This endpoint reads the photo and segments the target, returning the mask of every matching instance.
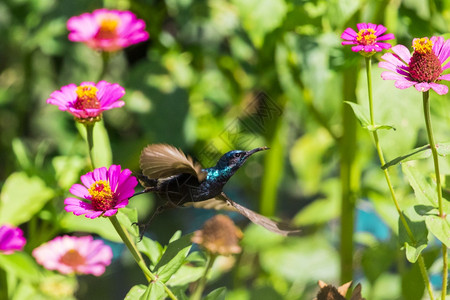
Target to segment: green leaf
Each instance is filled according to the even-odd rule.
[[[141,284],[140,285],[136,285],[132,287],[124,298],[124,300],[135,300],[139,299],[143,296],[147,289],[147,288],[145,285]]]
[[[0,224],[7,223],[14,225],[18,225],[31,219],[33,215],[40,211],[47,202],[54,197],[54,193],[52,189],[48,188],[43,180],[36,176],[30,177],[23,172],[17,172],[10,175],[6,180],[2,189],[0,197]]]
[[[314,201],[308,205],[297,214],[294,218],[293,222],[297,225],[304,225],[302,226],[322,224],[327,222],[334,218],[338,217],[340,212],[340,194],[335,192],[340,188],[340,184],[339,180],[335,179],[330,179],[321,183],[321,192],[325,194],[325,199],[318,199]]]
[[[413,189],[418,203],[427,206],[431,206],[437,208],[437,194],[436,187],[434,182],[428,182],[423,175],[413,164],[409,163],[403,163],[402,166],[403,173],[405,174],[410,184]]]
[[[363,127],[370,131],[376,131],[380,129],[390,130],[391,129],[396,130],[393,126],[389,125],[378,125],[374,124],[376,125],[369,125],[365,127]]]
[[[191,247],[192,246],[191,239],[192,234],[181,237],[181,238],[170,243],[167,248],[157,265],[156,264],[155,270],[158,276],[159,280],[165,283],[170,279],[172,275],[176,273],[181,266],[185,261]]]
[[[426,146],[419,147],[414,149],[409,153],[405,155],[400,156],[388,162],[380,168],[385,169],[392,166],[397,164],[403,161],[403,162],[421,159],[430,157],[431,155],[431,149],[429,145],[424,145]]]
[[[125,208],[121,208],[118,212],[117,217],[119,221],[125,228],[125,229],[135,237],[139,237],[139,227],[132,224],[137,221],[138,217],[137,209],[135,208],[130,208],[126,207]]]
[[[150,282],[145,292],[139,299],[142,300],[153,300],[166,299],[166,292],[165,292],[163,284],[159,281],[153,281],[151,282]]]
[[[84,158],[77,156],[59,156],[52,159],[52,165],[55,170],[55,177],[57,180],[60,187],[67,190],[72,186],[74,182],[78,182],[80,178],[80,174],[81,170],[86,167],[86,161]]]
[[[366,277],[371,284],[374,284],[379,277],[390,267],[395,257],[395,253],[398,249],[392,249],[389,244],[385,243],[380,243],[372,247],[367,247],[362,254],[362,258],[361,263]]]
[[[163,251],[163,247],[156,241],[154,241],[148,237],[144,236],[141,242],[136,244],[139,251],[145,254],[150,260],[153,265],[155,265],[160,259]]]
[[[221,287],[219,288],[218,288],[209,293],[204,299],[205,300],[224,300],[226,295],[226,289],[225,287]]]
[[[407,154],[398,157],[390,161],[381,167],[385,169],[401,162],[403,162],[421,159],[427,158],[431,156],[431,148],[429,144],[416,148]],[[450,153],[450,143],[442,143],[436,144],[437,154],[444,157]]]
[[[63,230],[67,232],[75,232],[79,231],[86,232],[95,233],[106,239],[116,242],[121,243],[123,242],[120,237],[115,230],[109,219],[101,217],[100,218],[90,219],[83,216],[76,216],[72,213],[67,212],[64,215],[60,223]]]
[[[367,113],[363,106],[360,105],[354,102],[346,101],[344,101],[345,103],[350,105],[355,115],[355,116],[359,121],[362,127],[372,132],[375,131],[382,129],[388,130],[392,129],[395,130],[394,126],[388,125],[376,125],[378,124],[371,125],[370,122],[369,118],[367,117]]]
[[[266,34],[274,30],[280,26],[285,16],[288,7],[284,1],[276,0],[249,0],[245,1],[233,0],[232,2],[236,7],[239,13],[240,19],[242,20],[242,24],[256,48],[260,48],[263,44],[264,38]]]
[[[403,224],[399,217],[399,240],[401,244],[405,247],[407,260],[414,264],[421,253],[427,246],[428,239],[427,238],[428,232],[424,217],[418,214],[414,207],[410,207],[403,211],[406,222],[412,233],[414,240],[410,238]]]
[[[0,255],[0,268],[5,270],[8,273],[14,274],[21,279],[34,281],[38,280],[40,276],[39,269],[34,259],[29,255],[24,252],[16,252],[9,255]]]
[[[444,244],[448,247],[450,247],[450,218],[448,214],[445,218],[442,218],[436,215],[429,215],[425,217],[425,219],[426,225],[429,231],[438,239]]]
[[[370,122],[368,116],[367,118],[367,113],[364,108],[360,105],[354,102],[346,101],[344,101],[344,103],[349,104],[351,107],[355,115],[355,116],[359,121],[360,122],[362,127],[364,128],[368,128],[369,125],[370,127]]]
[[[187,265],[182,265],[175,274],[171,276],[170,280],[167,281],[167,285],[174,286],[182,286],[192,282],[196,281],[202,277],[204,273],[204,267],[195,267]]]

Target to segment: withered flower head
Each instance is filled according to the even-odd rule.
[[[237,228],[231,219],[227,216],[218,214],[205,222],[202,229],[195,232],[192,238],[192,242],[198,244],[212,254],[227,255],[239,253],[242,249],[238,244],[243,235],[239,228]]]
[[[324,282],[319,280],[318,284],[320,289],[315,300],[346,300],[345,296],[352,282],[351,281],[344,284],[337,288],[332,285],[329,285]],[[361,286],[359,283],[355,288],[351,296],[350,300],[366,300],[361,295]]]

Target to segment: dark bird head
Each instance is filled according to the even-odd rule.
[[[230,151],[224,154],[219,160],[216,166],[216,168],[223,169],[230,168],[233,173],[240,168],[251,155],[255,153],[260,151],[269,149],[269,148],[265,146],[263,147],[255,148],[255,149],[247,151],[240,150],[236,150]]]

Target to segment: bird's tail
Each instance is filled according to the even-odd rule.
[[[281,222],[277,222],[270,219],[251,210],[235,202],[230,200],[231,205],[240,213],[246,217],[252,222],[261,226],[272,232],[285,236],[299,235],[301,231],[298,229],[294,228],[287,224]]]

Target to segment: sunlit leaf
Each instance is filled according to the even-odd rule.
[[[144,236],[141,242],[137,243],[137,247],[139,251],[140,251],[146,255],[150,258],[152,264],[154,265],[158,262],[161,257],[163,251],[163,247],[156,241],[154,241],[148,237]]]
[[[160,281],[165,283],[170,279],[172,275],[176,273],[181,266],[185,261],[190,249],[192,245],[191,238],[192,234],[186,235],[176,240],[171,242],[168,246],[163,255],[155,267],[156,272]]]
[[[145,292],[139,299],[142,300],[153,300],[166,299],[166,292],[165,292],[163,284],[159,281],[152,281],[148,286]]]
[[[141,299],[141,298],[144,294],[147,288],[145,285],[141,284],[140,285],[136,285],[131,288],[125,297],[124,300],[136,300]]]
[[[38,279],[40,275],[40,270],[35,261],[32,257],[24,252],[16,252],[9,255],[0,255],[0,268],[4,270],[9,273],[15,274],[18,277],[24,280],[28,280],[33,281]]]
[[[425,222],[425,218],[417,213],[413,207],[410,207],[403,211],[403,213],[406,222],[412,233],[412,238],[408,233],[403,223],[399,217],[399,240],[401,244],[405,247],[407,260],[414,264],[422,252],[427,246],[428,240],[427,236],[428,232]]]
[[[366,127],[370,126],[370,121],[368,117],[367,118],[368,113],[362,106],[354,102],[347,101],[343,101],[347,104],[350,105],[355,115],[355,116],[359,121],[362,127],[366,128]]]
[[[447,214],[445,218],[442,218],[436,215],[429,215],[425,217],[425,219],[426,225],[429,231],[438,239],[448,247],[450,247],[450,216]]]
[[[424,145],[426,146],[419,147],[414,149],[409,153],[398,157],[388,162],[380,168],[385,169],[401,162],[405,162],[415,160],[431,157],[431,150],[429,145]]]
[[[226,295],[226,288],[222,287],[221,287],[209,293],[204,299],[205,300],[224,300]]]
[[[14,225],[18,225],[29,220],[32,216],[42,209],[42,208],[54,195],[53,190],[46,186],[45,182],[40,178],[36,176],[30,177],[26,174],[22,172],[17,172],[10,175],[6,180],[1,191],[0,200],[0,224],[7,223]]]

